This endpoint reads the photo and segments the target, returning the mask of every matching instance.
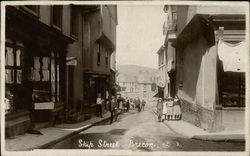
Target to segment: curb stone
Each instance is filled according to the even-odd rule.
[[[63,140],[64,140],[77,134],[90,128],[98,124],[106,121],[110,119],[110,116],[94,123],[90,124],[87,125],[78,130],[72,132],[62,137],[51,141],[42,145],[36,146],[38,147],[27,148],[26,150],[44,149],[47,149],[48,147],[60,142]],[[119,113],[118,111],[118,115],[122,114],[121,110]]]

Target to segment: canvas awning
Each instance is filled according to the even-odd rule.
[[[247,54],[246,43],[247,42],[243,41],[239,43],[233,44],[226,42],[225,42],[222,40],[220,40],[218,46],[218,55],[223,64],[223,68],[225,72],[229,71],[236,72],[245,72],[246,62]]]
[[[171,45],[174,47],[180,47],[184,48],[188,43],[190,43],[197,38],[198,35],[202,34],[206,40],[207,42],[207,46],[210,47],[214,45],[215,43],[215,38],[213,26],[211,22],[206,18],[206,15],[202,15],[198,14],[197,13],[185,27],[178,36],[176,42],[175,42]]]

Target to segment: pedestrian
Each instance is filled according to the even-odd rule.
[[[136,110],[137,106],[137,101],[134,97],[133,101],[134,105],[134,110]]]
[[[166,109],[166,114],[167,120],[170,120],[171,114],[171,108],[172,110],[171,103],[171,98],[167,98]]]
[[[161,118],[163,109],[163,103],[161,98],[159,98],[157,102],[157,112],[158,122],[161,122]]]
[[[130,98],[130,106],[133,111],[134,109],[134,105],[133,100],[134,99]]]
[[[146,101],[143,99],[141,103],[142,103],[142,109],[144,112],[144,108],[146,104]]]
[[[103,118],[102,113],[102,107],[103,99],[101,97],[101,93],[98,93],[98,96],[96,100],[97,108],[96,107],[97,115],[97,116]]]
[[[166,98],[164,98],[163,101],[163,115],[165,116],[165,120],[169,118],[167,118],[168,114],[168,102]]]
[[[141,102],[139,98],[140,97],[137,97],[136,104],[138,111],[139,113],[141,110]]]
[[[128,97],[126,100],[126,111],[129,112],[130,104]]]
[[[180,101],[178,97],[179,96],[175,96],[174,101],[173,111],[174,119],[176,120],[180,120],[181,116],[181,110]]]
[[[110,108],[111,118],[110,117],[111,121],[110,119],[110,124],[112,124],[114,117],[116,122],[117,120],[117,105],[118,105],[114,96],[112,96],[110,104]]]
[[[116,107],[120,108],[120,106],[122,99],[120,95],[117,99],[117,102],[118,106]]]

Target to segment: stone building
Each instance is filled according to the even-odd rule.
[[[100,92],[105,96],[104,91],[109,90],[114,83],[115,79],[112,75],[112,82],[109,81],[111,71],[110,64],[110,57],[115,50],[117,17],[116,6],[84,5],[17,5],[19,6],[8,5],[6,8],[6,27],[5,50],[5,122],[6,137],[24,133],[32,124],[37,129],[66,121],[72,118],[84,115],[87,105],[93,104],[95,94],[86,86],[93,85],[100,86],[103,88],[92,87],[96,92]],[[112,68],[114,76],[115,70]],[[90,80],[85,78],[87,77],[92,79]]]
[[[168,63],[175,66],[168,71],[170,79],[170,91],[172,96],[178,95],[182,102],[183,119],[197,126],[209,131],[231,130],[244,129],[244,112],[245,96],[245,71],[244,67],[246,66],[245,60],[247,53],[245,43],[245,20],[244,7],[240,8],[235,8],[231,6],[165,6],[165,10],[172,19],[172,30],[168,29],[170,35],[166,35],[165,45],[167,52]],[[171,33],[174,39],[170,41]],[[228,65],[233,63],[233,67]]]
[[[158,71],[159,75],[157,83],[157,87],[162,90],[163,90],[163,95],[161,95],[165,98],[169,96],[169,90],[168,92],[169,84],[169,78],[167,72],[167,66],[166,61],[167,57],[165,48],[164,46],[161,46],[159,50],[157,51],[158,57]]]
[[[146,102],[150,102],[152,99],[152,98],[157,92],[156,84],[157,80],[156,80],[158,75],[156,74],[153,75],[147,71],[139,71],[138,76],[134,76],[121,73],[117,75],[117,82],[120,87],[119,95],[120,93],[121,95],[121,96],[125,98],[128,97],[129,99],[132,98],[139,98],[142,100],[143,98]]]

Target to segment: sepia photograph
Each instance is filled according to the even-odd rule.
[[[249,2],[205,2],[179,1],[137,2],[93,1],[89,2],[79,1],[18,1],[6,1],[1,4],[1,147],[1,155],[41,155],[48,154],[57,155],[198,155],[249,155],[249,11]]]

